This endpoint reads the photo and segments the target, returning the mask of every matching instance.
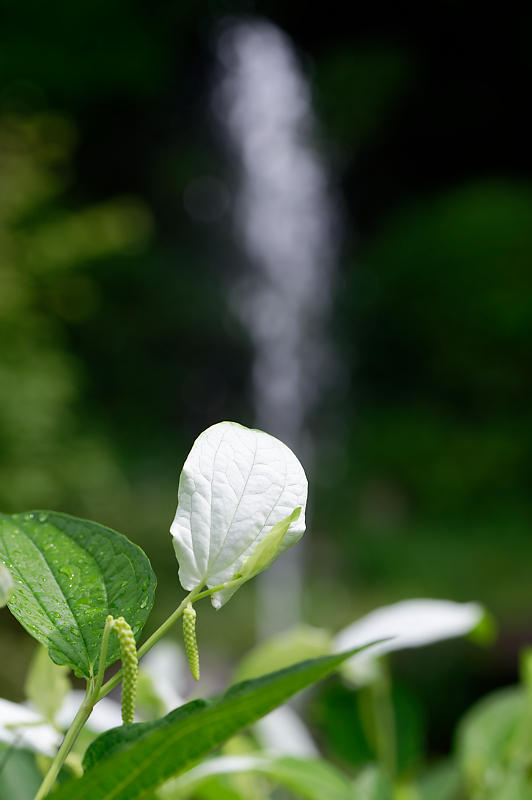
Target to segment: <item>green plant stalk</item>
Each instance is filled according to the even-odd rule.
[[[104,629],[100,650],[99,667],[96,679],[92,678],[88,681],[84,700],[69,728],[53,761],[34,799],[39,800],[46,797],[52,788],[58,775],[81,731],[93,710],[103,680],[109,637],[112,624],[112,617],[108,617]]]
[[[87,681],[87,688],[85,698],[64,738],[62,743],[34,799],[35,800],[41,800],[47,796],[52,788],[58,775],[78,736],[89,717],[94,706],[94,684]]]
[[[168,630],[172,628],[182,615],[185,608],[188,602],[192,602],[213,592],[215,589],[206,591],[200,595],[200,587],[196,587],[187,595],[175,610],[147,640],[138,648],[138,656],[139,660],[144,655],[165,635]],[[116,674],[103,685],[99,691],[96,702],[100,700],[119,684],[122,678],[122,670],[120,669]]]
[[[102,637],[98,674],[95,680],[88,682],[85,698],[64,738],[62,743],[44,779],[34,800],[41,800],[48,795],[68,755],[90,715],[96,703],[104,697],[119,684],[122,678],[122,669],[102,686],[105,668],[105,659],[112,622],[108,616]],[[208,596],[239,581],[230,582],[201,592],[201,587],[196,587],[186,596],[175,610],[147,640],[138,650],[139,659],[148,652],[179,619],[188,603]]]
[[[370,690],[373,709],[375,728],[376,749],[379,762],[391,780],[395,781],[397,770],[397,752],[395,716],[391,696],[391,683],[387,663],[381,663],[382,671],[377,681],[371,685]]]
[[[375,680],[360,690],[360,701],[361,721],[367,740],[374,748],[378,763],[383,771],[391,781],[395,782],[397,770],[397,755],[395,715],[391,698],[391,683],[387,664],[384,658],[380,658],[378,666],[379,674]]]

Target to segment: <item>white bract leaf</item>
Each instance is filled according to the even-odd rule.
[[[459,603],[451,601],[432,599],[411,599],[375,610],[342,630],[335,638],[334,645],[336,651],[342,651],[361,646],[373,641],[379,642],[350,659],[343,665],[342,673],[357,685],[364,685],[375,679],[379,675],[377,657],[393,651],[424,646],[439,641],[467,635],[475,629],[485,616],[485,609],[477,603]]]
[[[179,578],[186,591],[205,585],[211,588],[228,582],[251,554],[257,545],[277,523],[286,518],[297,508],[302,508],[298,518],[292,522],[279,547],[277,556],[300,539],[305,529],[305,508],[307,496],[307,480],[301,464],[291,450],[279,440],[261,431],[249,429],[233,422],[221,422],[205,430],[195,442],[183,467],[179,484],[177,511],[171,529],[179,565]],[[230,587],[213,594],[212,601],[215,608],[221,607],[237,588]]]

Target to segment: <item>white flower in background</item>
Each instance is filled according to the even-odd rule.
[[[23,705],[0,698],[0,741],[12,746],[25,748],[42,753],[48,756],[54,756],[61,741],[62,736],[53,726],[43,720],[42,715]]]
[[[459,603],[451,601],[432,599],[411,599],[375,610],[342,630],[335,638],[334,645],[335,651],[343,651],[365,645],[372,641],[385,640],[374,645],[351,658],[343,665],[342,673],[356,685],[368,684],[378,676],[378,657],[393,651],[428,645],[440,641],[466,635],[473,631],[485,617],[485,609],[477,603]]]
[[[279,440],[261,431],[249,429],[233,422],[221,422],[205,430],[195,442],[184,464],[179,484],[177,511],[171,529],[179,565],[179,578],[186,591],[205,585],[211,588],[230,581],[270,531],[300,508],[299,517],[294,516],[271,561],[300,539],[305,529],[305,508],[307,496],[307,480],[302,466],[291,450]],[[219,609],[238,587],[231,587],[213,594],[212,605]]]

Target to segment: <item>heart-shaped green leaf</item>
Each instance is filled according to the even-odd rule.
[[[70,666],[78,676],[91,677],[97,669],[101,639],[107,615],[122,616],[127,620],[136,636],[140,633],[153,604],[156,579],[146,555],[123,535],[101,525],[59,513],[38,511],[9,516],[0,514],[0,560],[9,570],[14,580],[14,587],[7,606],[29,633],[48,648],[51,657],[56,663]],[[111,640],[105,665],[113,663],[119,656],[118,642]]]
[[[280,671],[232,686],[225,694],[209,701],[197,700],[186,704],[159,720],[120,727],[107,732],[92,743],[84,758],[85,774],[79,781],[72,781],[60,788],[54,796],[58,800],[134,800],[172,777],[183,772],[208,753],[239,731],[280,705],[297,692],[332,673],[353,651],[299,663]]]

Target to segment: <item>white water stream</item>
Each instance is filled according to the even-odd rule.
[[[237,176],[235,219],[237,236],[248,267],[232,290],[231,303],[249,333],[254,348],[252,386],[256,426],[281,438],[295,450],[309,472],[312,460],[312,439],[309,420],[334,369],[334,356],[327,338],[327,323],[331,310],[337,250],[337,214],[329,176],[318,146],[309,86],[289,38],[266,20],[252,19],[227,23],[218,40],[219,73],[213,104],[235,157]],[[302,568],[302,542],[265,573],[259,585],[261,616],[260,635],[288,627],[300,619]]]

